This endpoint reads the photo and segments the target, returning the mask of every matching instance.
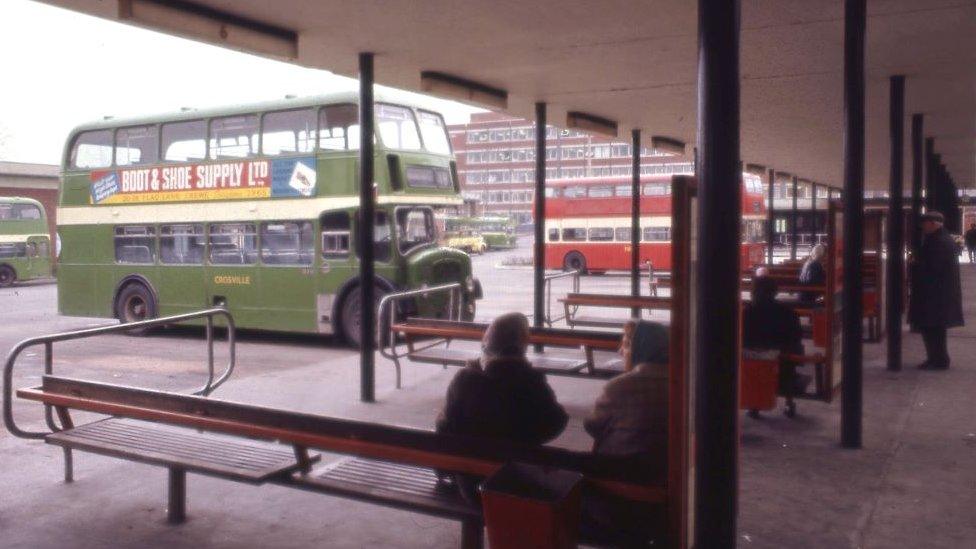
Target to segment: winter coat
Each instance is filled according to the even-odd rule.
[[[961,286],[958,258],[958,248],[952,237],[943,227],[924,237],[922,244],[912,266],[911,279],[911,289],[908,320],[913,329],[941,327],[954,327],[963,325]]]
[[[607,382],[600,397],[596,401],[592,412],[584,421],[585,430],[594,438],[593,451],[599,454],[626,457],[641,457],[646,454],[663,453],[667,440],[668,394],[667,365],[643,363],[638,365],[632,370],[616,377]]]
[[[752,302],[745,305],[743,313],[742,335],[743,339],[742,345],[745,349],[761,351],[771,350],[789,354],[803,354],[802,333],[800,322],[797,313],[785,305],[774,301],[767,302]]]
[[[970,249],[976,249],[976,229],[970,229],[966,231],[964,238],[966,247]]]

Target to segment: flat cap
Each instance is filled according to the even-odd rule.
[[[921,216],[921,221],[934,221],[940,223],[944,223],[944,215],[940,212],[934,210],[930,210],[925,213]]]

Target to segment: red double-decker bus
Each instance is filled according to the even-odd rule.
[[[547,185],[545,232],[546,236],[545,267],[549,269],[580,270],[584,272],[599,272],[630,269],[631,257],[631,181],[629,176],[555,180]],[[641,231],[639,257],[642,264],[650,261],[657,270],[671,270],[671,175],[641,176],[640,225]],[[764,261],[766,211],[761,180],[756,176],[743,173],[741,266],[746,269]]]

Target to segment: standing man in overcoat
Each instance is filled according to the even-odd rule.
[[[947,349],[947,329],[963,325],[960,276],[957,245],[952,237],[943,226],[944,218],[940,212],[930,211],[921,216],[921,228],[924,235],[918,254],[912,261],[911,292],[909,306],[909,322],[913,330],[921,334],[925,345],[927,360],[917,367],[924,370],[941,370],[948,369],[950,362]]]

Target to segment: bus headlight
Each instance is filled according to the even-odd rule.
[[[464,282],[466,291],[469,293],[473,293],[474,291],[475,284],[474,283],[474,279],[471,275],[467,276]]]
[[[480,283],[481,282],[471,276],[468,276],[465,280],[465,288],[468,294],[475,300],[483,298],[483,291]]]

